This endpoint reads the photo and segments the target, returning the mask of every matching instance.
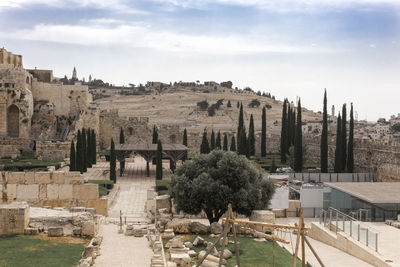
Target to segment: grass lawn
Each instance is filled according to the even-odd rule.
[[[240,262],[241,266],[250,267],[265,267],[269,266],[284,267],[293,265],[293,256],[285,249],[275,242],[255,242],[253,237],[238,235],[238,240],[240,243],[240,247],[239,251],[240,255]],[[235,249],[234,244],[228,244],[227,248],[232,252],[233,256],[227,260],[227,267],[232,267],[236,265]],[[197,235],[185,235],[184,242],[188,241],[193,242]],[[216,238],[212,238],[207,235],[200,235],[207,241],[215,242]],[[207,249],[202,245],[199,246],[191,248],[197,252]],[[301,267],[301,262],[299,259],[297,265]],[[217,249],[220,250],[220,245],[217,243]],[[229,237],[229,240],[233,240],[233,237]],[[169,240],[163,240],[165,244]],[[197,263],[197,256],[196,258],[195,257]]]
[[[86,244],[86,240],[74,238],[53,238],[51,239],[46,236],[38,235],[40,236],[18,236],[0,237],[0,266],[21,267],[31,266],[32,267],[52,267],[56,266],[61,267],[67,267],[76,266],[80,258]]]
[[[99,188],[99,197],[100,197],[104,196],[108,194],[108,189],[111,190],[113,188],[114,184],[114,182],[110,180],[89,180],[88,183],[98,184]]]
[[[168,194],[169,184],[171,183],[171,179],[165,179],[161,180],[156,180],[156,190],[158,194],[159,195],[163,195]]]

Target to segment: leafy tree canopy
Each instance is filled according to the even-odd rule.
[[[177,209],[190,214],[197,214],[204,210],[210,223],[218,221],[222,215],[226,212],[228,204],[231,203],[234,211],[249,216],[253,210],[266,209],[268,206],[274,192],[274,184],[270,181],[262,180],[262,174],[246,157],[235,154],[237,153],[219,150],[215,150],[208,154],[202,154],[180,166],[172,177],[171,189],[171,195],[174,199],[177,205]]]

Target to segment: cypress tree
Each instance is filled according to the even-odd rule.
[[[155,125],[153,127],[152,143],[153,144],[157,144],[158,142],[158,131]],[[153,158],[152,163],[154,166],[156,163],[156,158]]]
[[[206,154],[210,153],[210,149],[209,144],[207,137],[207,131],[205,127],[203,134],[202,143],[201,142],[200,153],[202,154]]]
[[[342,163],[341,164],[342,171],[345,171],[346,167],[347,153],[347,115],[346,104],[343,104],[342,111],[342,119],[341,136],[342,140],[341,143],[342,147],[341,151],[342,155],[341,156]]]
[[[327,96],[326,91],[325,89],[323,104],[323,124],[321,136],[320,161],[321,172],[323,173],[327,173],[328,171],[328,133],[327,112]]]
[[[121,128],[120,131],[119,142],[120,144],[124,144],[125,142],[125,140],[123,128]]]
[[[82,170],[83,172],[87,172],[88,161],[87,158],[87,152],[86,139],[87,141],[86,131],[84,127],[82,130],[82,149],[83,155],[82,166]]]
[[[163,173],[162,166],[162,145],[160,140],[158,140],[157,150],[156,159],[156,179],[158,180],[162,180]]]
[[[262,125],[261,142],[261,156],[264,157],[266,156],[266,150],[267,152],[266,145],[266,127],[267,129],[266,120],[266,110],[265,105],[262,110]]]
[[[91,161],[92,157],[91,146],[91,132],[90,127],[87,132],[87,140],[86,144],[87,152],[87,167],[90,168],[92,167],[92,163]]]
[[[228,151],[228,138],[226,133],[224,133],[223,148],[224,151]]]
[[[240,155],[244,155],[246,156],[248,155],[247,142],[247,138],[246,133],[243,127],[241,130],[239,143],[238,144],[238,152]]]
[[[239,145],[239,143],[241,131],[244,127],[243,109],[243,106],[241,103],[240,108],[238,122],[237,139],[238,147]]]
[[[286,155],[288,151],[288,150],[292,144],[292,136],[294,133],[294,132],[292,133],[293,128],[292,127],[292,120],[296,118],[292,118],[292,110],[289,103],[286,104],[288,104],[287,111],[287,116],[286,129],[287,127],[286,134],[287,134],[286,141],[286,149],[287,147]]]
[[[282,115],[281,122],[281,131],[280,150],[281,163],[286,163],[286,155],[287,147],[286,149],[287,142],[286,137],[287,139],[287,132],[286,134],[287,126],[286,128],[287,122],[287,117],[286,113],[287,111],[286,102],[286,98],[283,103]]]
[[[70,146],[70,166],[69,170],[72,171],[76,171],[76,162],[75,145],[73,139]]]
[[[221,136],[220,131],[218,131],[215,144],[217,150],[218,149],[222,149],[221,144]]]
[[[296,125],[296,112],[294,108],[293,109],[292,114],[291,118],[292,116],[291,126],[292,136],[291,145],[294,145],[295,141],[295,137]]]
[[[119,143],[122,144],[126,143],[125,142],[124,132],[122,126],[120,129]],[[122,176],[123,172],[123,171],[125,168],[125,160],[121,160],[123,161],[120,161],[120,176]]]
[[[237,101],[237,105],[236,105],[238,109],[240,106],[239,101]]]
[[[76,153],[76,169],[78,172],[79,170],[82,175],[83,171],[83,165],[82,167],[83,162],[83,158],[82,143],[82,137],[81,132],[79,129],[77,135]]]
[[[236,139],[234,135],[232,135],[230,149],[230,151],[232,151],[236,152]]]
[[[210,140],[210,149],[211,151],[215,149],[216,147],[216,143],[214,130],[212,130]]]
[[[115,184],[116,182],[116,158],[115,145],[113,139],[111,139],[110,156],[110,180],[114,181]]]
[[[342,128],[341,118],[340,111],[337,120],[336,142],[335,155],[335,164],[334,169],[335,173],[340,173],[342,170],[342,165],[341,167],[342,162],[341,158],[342,154],[341,149],[342,149],[341,140],[342,142],[341,132],[342,134],[341,126]]]
[[[183,146],[184,144],[187,148],[188,144],[187,135],[187,131],[185,127],[183,135]],[[184,162],[187,158],[187,152],[186,152],[182,159]]]
[[[250,156],[254,156],[255,154],[255,143],[254,126],[254,121],[252,113],[250,117],[249,127],[248,144],[248,155]]]
[[[297,111],[297,115],[296,128],[295,135],[294,156],[294,168],[295,172],[301,172],[303,168],[303,153],[302,148],[303,150],[302,143],[302,121],[301,106],[301,102],[299,98],[298,102]]]
[[[96,150],[96,135],[94,129],[92,129],[91,139],[92,145],[92,164],[96,164],[97,151]]]
[[[352,173],[354,172],[354,151],[353,153],[354,145],[354,122],[353,109],[353,105],[351,102],[350,117],[350,122],[348,147],[347,160],[347,172]]]

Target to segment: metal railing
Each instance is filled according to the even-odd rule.
[[[327,210],[321,210],[319,219],[319,223],[322,224],[331,231],[337,233],[338,232],[343,232],[347,234],[358,241],[371,248],[378,252],[378,240],[379,232],[371,227],[364,225],[366,224],[334,208],[331,207]]]

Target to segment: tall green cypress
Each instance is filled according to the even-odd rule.
[[[230,151],[236,152],[236,139],[234,135],[232,135],[230,149]]]
[[[238,122],[237,139],[238,147],[239,145],[240,135],[241,131],[244,127],[244,119],[243,110],[243,106],[241,103],[240,108]]]
[[[185,127],[183,134],[183,146],[184,144],[187,148],[188,145],[187,132],[186,128]],[[187,158],[187,152],[186,152],[182,159],[184,162]]]
[[[86,139],[87,141],[86,131],[84,127],[82,130],[82,146],[83,156],[83,160],[82,164],[83,164],[82,168],[83,172],[87,172],[88,161],[87,158],[87,152]]]
[[[154,124],[153,128],[152,143],[153,144],[157,144],[158,142],[158,131],[156,126]],[[152,160],[152,164],[155,165],[156,163],[156,158],[153,158]]]
[[[202,154],[206,154],[210,153],[210,148],[207,136],[207,131],[205,127],[203,134],[202,143],[201,142],[200,153]]]
[[[291,128],[292,136],[291,145],[294,145],[295,141],[295,137],[296,125],[296,112],[294,108],[293,109],[292,113]]]
[[[92,167],[92,163],[91,159],[92,161],[91,142],[91,132],[90,127],[87,132],[87,140],[86,144],[87,156],[87,167],[90,168]]]
[[[92,129],[91,141],[92,143],[92,164],[96,164],[97,151],[96,146],[96,135],[94,129]]]
[[[341,153],[342,145],[341,146],[342,138],[341,136],[342,132],[342,127],[341,118],[340,111],[337,120],[336,142],[335,155],[335,164],[334,169],[335,173],[340,173],[342,170],[342,165],[341,167],[342,161],[341,157],[342,155],[342,151]]]
[[[162,164],[162,145],[160,140],[158,140],[157,150],[156,159],[156,179],[158,180],[162,180],[163,175]]]
[[[83,159],[82,142],[82,137],[81,132],[79,129],[77,135],[76,153],[76,170],[79,171],[80,171],[81,175],[83,172]]]
[[[323,104],[323,123],[321,137],[320,158],[320,162],[321,172],[323,173],[327,173],[328,171],[328,135],[327,108],[327,94],[325,89]]]
[[[287,126],[287,113],[286,115],[287,109],[287,100],[285,99],[283,103],[282,113],[281,124],[281,133],[280,148],[280,152],[281,162],[284,163],[286,162],[286,155],[287,147],[286,149],[287,142],[286,137],[287,139],[287,132],[286,134]]]
[[[261,156],[264,157],[265,157],[267,152],[266,143],[266,131],[267,127],[266,114],[266,110],[265,105],[262,110],[262,125],[261,142]]]
[[[228,137],[226,133],[224,133],[223,145],[223,149],[224,151],[228,151]]]
[[[216,143],[215,146],[216,144],[216,149],[222,149],[221,142],[221,136],[220,131],[218,131],[216,139]]]
[[[343,172],[344,172],[346,168],[347,152],[347,115],[346,104],[343,104],[342,111],[342,126],[341,131],[342,131],[341,135],[342,139],[341,143],[342,147],[341,152],[342,153],[341,158],[342,161],[341,166]]]
[[[216,143],[214,130],[212,130],[210,140],[210,147],[211,151],[215,149],[216,147]]]
[[[354,146],[354,123],[353,108],[353,104],[351,103],[350,115],[349,136],[348,146],[347,161],[347,172],[352,173],[354,172],[354,150],[353,152]]]
[[[249,125],[248,143],[248,155],[250,156],[254,156],[255,154],[255,142],[254,125],[254,121],[253,116],[251,113]]]
[[[301,172],[303,168],[303,158],[302,131],[302,117],[301,102],[299,98],[298,102],[297,111],[297,115],[296,128],[295,135],[294,156],[294,168],[295,172]]]
[[[119,144],[124,144],[125,142],[124,132],[122,126],[120,129]],[[123,171],[125,168],[125,160],[121,160],[123,161],[120,161],[120,176],[122,176],[123,172]]]
[[[73,139],[70,146],[70,166],[69,170],[72,171],[76,171],[76,162],[75,145]]]
[[[110,154],[110,180],[115,182],[116,184],[116,158],[115,145],[113,139],[111,139]]]
[[[119,144],[124,144],[125,142],[124,132],[122,127],[121,126],[119,140]]]
[[[240,137],[238,145],[238,152],[241,156],[242,155],[248,156],[248,152],[247,139],[246,133],[243,127],[241,130]]]
[[[292,135],[294,134],[292,126],[292,120],[296,119],[294,118],[292,118],[292,109],[289,103],[286,104],[288,104],[287,111],[287,123],[286,128],[287,126],[286,135],[287,133],[286,142],[286,150],[287,148],[286,154],[289,154],[287,153],[291,145],[293,145],[292,140]]]

